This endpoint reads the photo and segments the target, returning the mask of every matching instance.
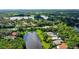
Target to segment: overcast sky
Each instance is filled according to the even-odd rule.
[[[79,9],[79,0],[0,0],[0,9]]]

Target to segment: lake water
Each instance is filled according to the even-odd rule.
[[[26,48],[29,49],[42,49],[42,46],[38,37],[37,36],[36,32],[29,32],[23,36],[23,38],[26,42]]]
[[[75,30],[78,32],[79,32],[79,25],[78,23],[75,27],[74,25]]]

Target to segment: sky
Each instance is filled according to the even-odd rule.
[[[0,0],[0,9],[79,9],[79,0]]]

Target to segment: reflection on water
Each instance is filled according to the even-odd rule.
[[[42,48],[39,38],[37,36],[36,32],[29,32],[23,36],[23,38],[26,42],[26,48],[31,49],[42,49]]]
[[[74,27],[77,32],[79,32],[79,24],[75,24],[77,25]]]

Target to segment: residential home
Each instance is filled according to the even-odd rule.
[[[55,40],[61,40],[61,38],[56,36],[53,36],[52,38],[53,42]]]
[[[53,46],[54,45],[58,45],[62,43],[64,41],[60,40],[54,40],[56,41],[52,41]]]
[[[47,32],[47,35],[51,36],[53,38],[50,38],[54,41],[55,40],[60,40],[61,38],[57,36],[58,35],[52,32]]]
[[[48,35],[52,37],[53,36],[57,36],[55,33],[51,32],[47,32],[47,36]]]
[[[58,48],[56,49],[67,49],[67,47],[68,47],[66,43],[62,43],[56,47]]]
[[[11,35],[13,36],[17,36],[17,32],[12,32]]]
[[[17,37],[15,36],[5,36],[4,39],[11,39],[13,40]]]

